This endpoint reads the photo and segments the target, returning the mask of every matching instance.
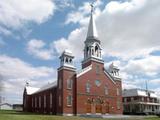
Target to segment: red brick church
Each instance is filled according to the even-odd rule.
[[[104,67],[104,62],[102,58],[102,54],[101,42],[98,37],[93,17],[93,10],[91,10],[91,14],[89,24],[88,31],[86,39],[84,43],[85,44],[84,49],[84,58],[82,62],[82,70],[78,72],[74,66],[73,61],[74,56],[72,54],[69,50],[65,50],[60,57],[60,66],[57,71],[58,73],[57,81],[46,85],[41,88],[37,88],[26,85],[23,96],[23,107],[24,111],[41,113],[52,114],[68,115],[91,114],[122,114],[123,109],[122,106],[122,86],[121,79],[119,76],[119,69],[115,66],[112,63],[107,70]]]

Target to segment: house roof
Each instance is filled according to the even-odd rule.
[[[123,97],[127,97],[136,96],[142,96],[147,97],[148,96],[152,97],[157,98],[157,96],[154,91],[150,91],[142,89],[126,89],[128,90],[123,90]]]
[[[6,105],[12,107],[12,105],[8,103],[1,103],[0,106]]]

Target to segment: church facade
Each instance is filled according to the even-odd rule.
[[[104,62],[102,58],[102,53],[101,42],[98,37],[97,31],[96,30],[96,26],[93,17],[93,11],[92,9],[89,24],[88,31],[86,39],[84,43],[85,44],[84,49],[84,58],[82,62],[82,70],[77,73],[76,68],[73,63],[74,56],[72,54],[70,50],[65,50],[60,57],[60,66],[57,70],[58,74],[57,81],[46,85],[41,88],[37,88],[26,85],[24,90],[23,99],[23,111],[51,114],[69,115],[88,114],[122,114],[123,110],[122,97],[122,86],[121,79],[119,76],[119,69],[112,64],[108,67],[110,68],[106,70],[104,66]]]

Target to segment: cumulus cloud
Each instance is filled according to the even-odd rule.
[[[108,68],[108,67],[112,62],[117,66],[120,68],[120,75],[122,79],[122,83],[123,89],[140,88],[146,89],[146,80],[148,84],[148,88],[152,90],[157,91],[157,90],[159,87],[160,79],[159,81],[160,73],[160,56],[155,56],[151,55],[140,59],[131,59],[127,61],[119,60],[114,60],[111,62],[109,62],[105,63],[105,67]]]
[[[12,35],[10,36],[15,37],[15,33],[13,36],[14,31],[18,31],[21,33],[25,34],[22,29],[27,29],[25,28],[29,27],[29,23],[34,23],[39,24],[43,23],[48,20],[51,16],[53,16],[56,9],[57,9],[54,1],[52,0],[27,0],[27,2],[24,0],[1,0],[0,5],[0,34],[6,36]]]
[[[141,1],[137,0],[130,0],[132,1],[120,2],[112,2],[108,3],[102,13],[98,18],[97,16],[97,25],[99,33],[99,36],[102,41],[102,42],[105,47],[106,54],[108,55],[121,57],[125,59],[134,57],[133,58],[141,56],[145,56],[149,54],[153,51],[157,49],[160,49],[159,34],[157,31],[159,31],[160,25],[158,21],[160,17],[160,7],[159,0],[152,0],[154,1],[144,0]]]
[[[27,52],[37,58],[44,60],[50,60],[54,58],[54,53],[52,49],[50,48],[46,49],[46,47],[45,49],[46,43],[41,40],[33,39],[29,41],[27,45]]]
[[[156,50],[160,50],[160,44],[159,37],[160,37],[158,32],[160,27],[159,21],[160,17],[160,1],[158,0],[152,0],[154,1],[146,0],[132,0],[128,1],[124,1],[122,2],[116,1],[112,1],[106,4],[104,9],[103,10],[99,9],[99,6],[95,7],[95,10],[94,15],[98,31],[99,37],[100,41],[101,40],[104,53],[103,55],[106,56],[112,56],[124,59],[126,60],[132,58],[137,58],[145,56]],[[84,3],[83,6],[79,7],[77,11],[76,10],[69,13],[65,22],[65,24],[72,24],[79,23],[80,25],[79,30],[82,30],[82,32],[75,34],[69,34],[69,36],[66,40],[65,43],[70,43],[71,40],[68,38],[72,38],[75,36],[82,36],[77,40],[79,40],[79,44],[82,44],[82,45],[76,46],[76,43],[75,45],[73,41],[72,45],[77,47],[77,51],[82,51],[82,48],[79,48],[82,46],[85,39],[89,19],[88,14],[90,12],[89,3]],[[74,40],[75,42],[77,39]],[[74,29],[73,32],[75,31]],[[62,43],[61,39],[60,40]]]
[[[82,54],[83,50],[83,42],[81,42],[83,38],[84,40],[85,38],[85,34],[87,34],[83,32],[87,30],[84,28],[78,29],[78,28],[76,29],[70,33],[69,37],[67,39],[63,38],[59,39],[60,40],[53,41],[53,46],[60,55],[65,49],[70,49],[73,53],[74,57],[75,55],[76,57],[75,59],[77,60],[82,59],[83,55],[82,57],[83,53]]]
[[[32,84],[29,85],[39,87],[45,84],[47,84],[47,82],[52,82],[56,80],[56,72],[54,68],[43,66],[35,67],[30,64],[27,63],[18,58],[15,58],[4,55],[0,55],[0,73],[1,79],[0,77],[0,82],[3,82],[3,96],[9,97],[5,99],[13,100],[12,99],[12,97],[16,97],[17,96],[14,102],[18,102],[16,100],[21,100],[22,103],[22,95],[24,86],[26,82],[27,81]],[[14,101],[9,101],[12,102]],[[1,83],[0,85],[2,85]]]
[[[56,4],[57,2],[58,10],[62,10],[62,9],[67,7],[74,8],[75,7],[74,4],[74,0],[55,0]]]
[[[134,75],[134,74],[137,75],[154,76],[155,76],[159,74],[160,74],[160,61],[159,63],[160,59],[160,56],[148,56],[142,59],[130,60],[129,60],[128,64],[123,68],[125,70],[129,72],[127,73]]]

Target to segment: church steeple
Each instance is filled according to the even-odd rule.
[[[93,16],[93,6],[91,3],[91,13],[89,25],[88,29],[87,38],[90,37],[94,38],[98,38],[98,36],[97,32],[96,27]]]
[[[91,4],[91,12],[89,24],[88,29],[87,36],[85,41],[84,54],[84,61],[83,59],[82,64],[84,64],[91,60],[93,60],[99,62],[103,62],[102,57],[101,50],[102,52],[100,41],[98,38],[98,36],[95,21],[94,23],[93,12],[94,12],[93,8],[93,4]]]

